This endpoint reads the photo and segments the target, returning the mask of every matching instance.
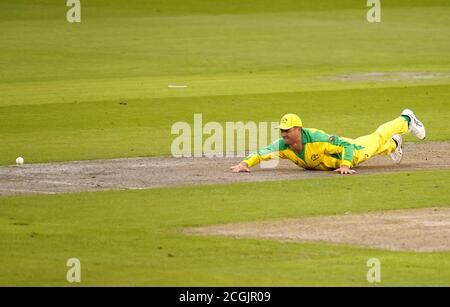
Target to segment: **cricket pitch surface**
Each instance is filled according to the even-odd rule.
[[[16,165],[0,167],[0,195],[51,194],[73,192],[86,192],[108,190],[139,189],[194,185],[221,184],[225,183],[304,179],[319,177],[341,176],[333,172],[315,171],[307,171],[300,168],[288,160],[279,160],[279,165],[273,169],[254,167],[251,173],[232,174],[229,167],[238,163],[241,158],[184,158],[162,157],[147,157],[145,158],[129,158],[106,160],[76,161],[70,162]],[[388,156],[376,157],[355,168],[359,175],[374,173],[403,172],[426,170],[446,169],[450,168],[450,142],[427,142],[423,143],[405,143],[404,148],[404,157],[401,165],[394,165]]]
[[[330,216],[311,217],[298,219],[287,219],[264,222],[251,222],[191,228],[185,229],[184,233],[194,235],[212,235],[229,236],[241,238],[268,239],[291,242],[303,242],[307,241],[345,244],[398,251],[437,252],[450,251],[450,207],[435,208],[396,210],[359,214],[349,214]]]

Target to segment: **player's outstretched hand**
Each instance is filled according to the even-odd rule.
[[[234,173],[246,172],[250,172],[250,170],[248,166],[245,162],[242,162],[237,165],[230,167],[231,171]]]
[[[346,165],[342,165],[341,167],[335,170],[334,171],[340,174],[352,174],[356,173],[356,171],[351,169],[347,166]]]

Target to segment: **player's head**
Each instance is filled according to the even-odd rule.
[[[280,133],[286,144],[289,145],[293,144],[299,141],[301,142],[302,126],[302,122],[300,118],[295,114],[286,114],[280,119],[280,124],[276,127],[280,129]]]

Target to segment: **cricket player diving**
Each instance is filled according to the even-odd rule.
[[[355,173],[354,167],[377,155],[389,155],[395,164],[400,163],[403,155],[402,146],[402,135],[412,131],[418,139],[423,140],[426,136],[425,127],[410,109],[405,109],[399,117],[382,125],[372,134],[353,139],[328,134],[320,130],[312,128],[304,128],[301,120],[296,114],[287,114],[282,117],[278,128],[282,137],[270,145],[248,156],[237,165],[231,167],[232,172],[236,173],[243,172],[250,172],[250,168],[261,162],[275,158],[289,159],[302,168],[313,170],[333,170],[340,174],[351,174]]]

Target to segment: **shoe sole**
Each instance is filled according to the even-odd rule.
[[[424,124],[418,119],[413,111],[409,109],[405,109],[404,111],[403,109],[402,115],[404,115],[410,117],[410,121],[414,121],[414,125],[416,125],[419,123],[426,132]],[[417,134],[409,128],[409,130],[413,132],[416,137],[420,140],[424,140],[426,137],[426,133],[425,131],[425,136],[421,137],[417,136]],[[410,126],[412,124],[411,122]]]

